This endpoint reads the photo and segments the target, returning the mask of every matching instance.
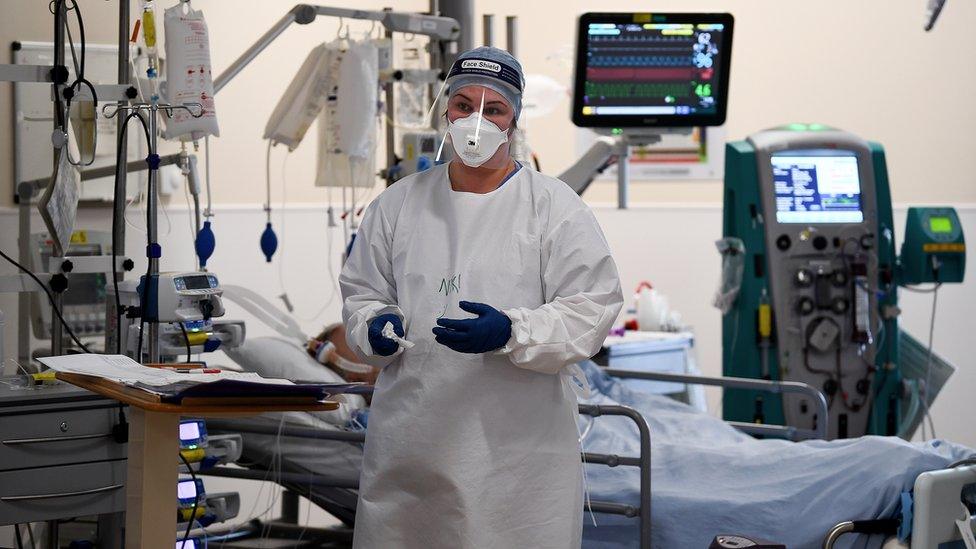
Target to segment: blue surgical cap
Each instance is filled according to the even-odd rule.
[[[483,46],[462,53],[453,64],[446,81],[449,97],[464,87],[475,85],[484,86],[501,94],[512,107],[514,111],[514,120],[518,119],[522,106],[522,95],[525,83],[522,67],[519,61],[507,51],[498,48]]]

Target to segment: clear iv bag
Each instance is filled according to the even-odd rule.
[[[329,92],[324,107],[318,117],[318,140],[316,186],[325,187],[340,187],[373,188],[376,180],[376,151],[378,118],[374,91],[373,107],[362,111],[347,112],[340,116],[340,72],[346,53],[339,42],[328,44],[328,79],[326,87]],[[359,119],[355,129],[357,139],[347,138],[343,139],[343,128],[340,122],[345,119]],[[374,90],[378,85],[378,78],[370,82],[359,80],[359,86],[371,86]],[[356,156],[349,155],[343,149],[343,145],[357,147]],[[352,104],[350,99],[341,103]]]

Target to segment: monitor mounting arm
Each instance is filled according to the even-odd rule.
[[[364,10],[304,4],[298,4],[276,23],[236,60],[214,80],[214,94],[218,93],[221,89],[253,60],[293,23],[309,24],[319,16],[325,16],[378,22],[389,31],[428,36],[439,41],[452,42],[460,37],[460,28],[457,21],[450,18],[409,12]]]

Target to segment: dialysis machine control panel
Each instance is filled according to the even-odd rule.
[[[828,438],[845,438],[880,431],[887,433],[897,418],[896,376],[881,372],[877,364],[890,364],[887,354],[879,355],[879,345],[890,335],[879,313],[896,298],[892,287],[895,269],[890,200],[881,148],[848,133],[815,124],[798,129],[791,126],[764,131],[727,145],[723,229],[725,239],[741,239],[745,254],[741,287],[731,310],[723,317],[723,373],[729,376],[803,382],[821,391],[828,401]],[[724,417],[730,420],[780,424],[811,430],[818,421],[816,406],[804,395],[774,395],[742,390],[727,390],[723,399]],[[874,403],[881,400],[885,412],[891,400],[895,408],[888,424],[874,416]],[[891,332],[897,331],[896,319],[891,318]]]
[[[891,195],[883,146],[842,131],[817,124],[794,124],[758,133],[727,145],[724,189],[723,240],[744,257],[726,263],[742,267],[733,303],[723,316],[723,373],[728,376],[803,382],[821,391],[828,402],[828,438],[900,434],[915,418],[905,418],[912,408],[904,402],[907,386],[899,348],[905,338],[899,331],[898,285],[961,282],[964,276],[965,246],[961,224],[953,208],[909,208],[901,256],[896,254]],[[774,394],[728,388],[723,397],[723,416],[728,420],[780,424],[811,430],[817,420],[816,408],[807,396]]]
[[[843,420],[830,422],[828,433],[831,438],[866,432],[870,405],[878,321],[874,282],[878,280],[876,196],[869,144],[841,131],[807,134],[765,132],[749,138],[756,150],[762,216],[765,224],[769,289],[778,339],[779,362],[784,379],[802,381],[822,390],[831,405],[831,414]],[[813,425],[815,409],[804,397],[784,397],[784,416],[791,425]]]

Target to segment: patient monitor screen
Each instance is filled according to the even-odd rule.
[[[636,127],[662,125],[667,121],[672,125],[719,125],[724,122],[732,20],[727,14],[609,14],[587,13],[580,20],[574,100],[574,122],[581,126],[604,126],[603,121],[618,127]],[[693,119],[695,124],[683,124]]]
[[[861,191],[857,158],[853,151],[827,150],[806,150],[786,151],[772,155],[771,164],[775,191],[776,219],[778,223],[859,223],[864,220],[861,205]]]

